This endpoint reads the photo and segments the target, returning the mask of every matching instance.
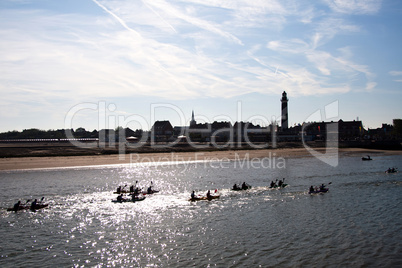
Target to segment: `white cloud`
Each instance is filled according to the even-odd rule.
[[[340,13],[353,14],[374,14],[378,12],[380,10],[381,6],[382,0],[325,0],[329,6],[329,7],[335,11]]]
[[[402,76],[402,71],[391,71],[388,73],[392,76]]]
[[[309,45],[305,42],[303,40],[297,39],[290,39],[292,40],[284,41],[278,41],[280,40],[272,41],[268,42],[267,47],[268,48],[275,51],[282,52],[291,53],[295,54],[304,53],[309,49]]]

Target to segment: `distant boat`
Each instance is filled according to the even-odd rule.
[[[212,196],[207,197],[209,196],[196,197],[190,198],[189,201],[197,201],[206,200],[210,201],[214,199],[219,199],[220,197],[220,195],[213,195],[215,196],[210,195]]]
[[[398,173],[397,168],[389,168],[389,169],[384,172],[387,173],[397,173],[397,171]]]
[[[365,161],[372,160],[372,159],[369,155],[366,157],[362,157],[362,160]]]

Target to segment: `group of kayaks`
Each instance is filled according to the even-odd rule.
[[[21,201],[18,201],[12,208],[8,208],[7,211],[11,211],[16,212],[20,211],[29,210],[35,212],[38,210],[45,208],[47,208],[49,204],[43,204],[44,197],[43,196],[39,202],[36,198],[31,204],[27,204],[31,201],[28,199],[25,204],[22,204]]]
[[[211,200],[220,198],[220,195],[211,195],[209,190],[205,196],[195,196],[195,195],[194,191],[193,191],[189,200],[190,201],[197,201],[206,200],[211,201]],[[241,183],[243,184],[234,184],[232,188],[230,189],[233,191],[241,191],[248,190],[252,188],[253,187],[245,182]],[[278,178],[276,181],[272,181],[270,187],[268,187],[272,189],[275,188],[285,188],[289,184],[285,184],[284,181],[286,179],[281,180],[280,179],[278,183]],[[217,190],[215,190],[216,194]]]
[[[145,192],[141,188],[137,187],[138,180],[137,182],[136,180],[136,185],[134,186],[135,185],[130,186],[129,190],[124,189],[127,185],[123,187],[119,186],[114,193],[114,194],[118,194],[117,198],[112,200],[112,202],[116,203],[131,202],[137,202],[142,201],[146,199],[145,195],[149,195],[160,192],[158,191],[160,190],[154,190],[152,180],[150,185]]]

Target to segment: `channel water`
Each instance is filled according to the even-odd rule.
[[[388,174],[384,172],[390,167],[398,167],[402,162],[402,156],[377,155],[372,161],[363,161],[358,156],[340,156],[338,167],[332,167],[312,157],[285,158],[282,166],[249,161],[173,163],[29,170],[0,172],[0,207],[0,267],[188,267],[192,266],[203,267],[215,266],[226,267],[402,267],[402,173]],[[144,201],[133,203],[114,203],[110,200],[117,198],[113,192],[119,185],[128,187],[137,181],[140,187],[146,188],[152,183],[159,193],[147,195]],[[9,212],[5,210],[19,200],[25,202],[43,198],[50,207],[34,212],[29,211]],[[192,202],[188,200],[192,190],[203,196],[209,189],[214,194],[216,188],[220,198],[215,200]],[[319,185],[323,183],[329,187],[329,193],[309,195],[308,190],[311,185]],[[270,181],[284,178],[288,186],[282,189],[269,189]],[[249,191],[231,191],[232,184],[245,182],[253,186]]]

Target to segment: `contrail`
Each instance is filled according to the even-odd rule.
[[[142,0],[140,1],[156,15],[166,24],[176,33],[177,33],[177,32],[173,26],[169,23],[158,13],[150,6],[144,1]]]
[[[109,14],[113,16],[124,28],[140,36],[140,34],[134,30],[129,27],[123,20],[111,11],[101,4],[96,0],[91,0]],[[149,57],[154,66],[174,79],[174,81],[185,88],[187,88],[179,81],[165,68],[156,60],[152,57]],[[176,30],[173,28],[172,26],[173,30]]]
[[[92,0],[92,1],[105,11],[111,15],[126,29],[134,33],[139,34],[136,31],[131,28],[119,17],[111,11],[101,4],[96,0]]]

